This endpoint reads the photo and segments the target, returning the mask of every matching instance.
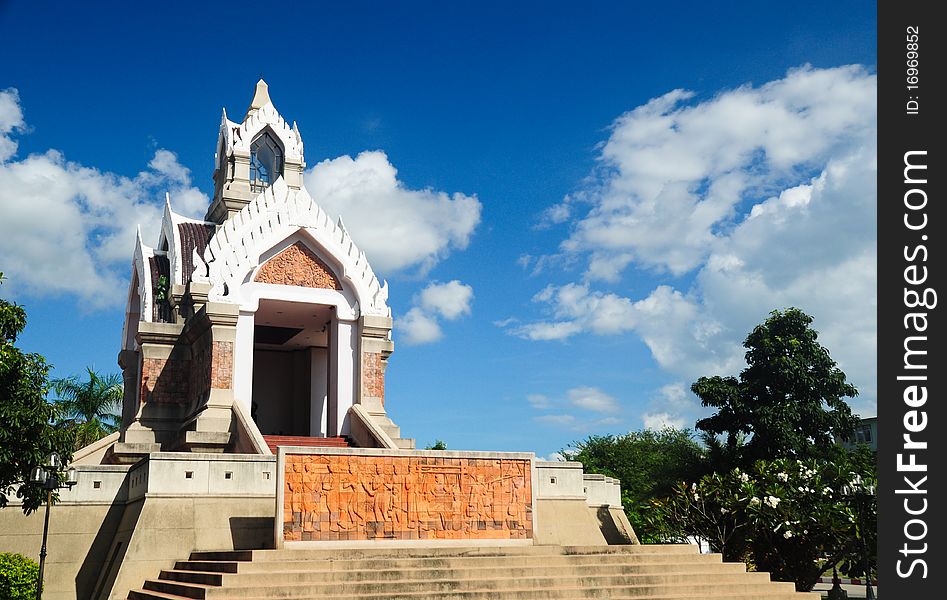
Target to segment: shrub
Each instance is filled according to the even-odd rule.
[[[39,568],[37,563],[30,559],[19,554],[7,553],[0,553],[0,600],[32,600],[35,596],[35,589]]]

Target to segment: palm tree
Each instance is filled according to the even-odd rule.
[[[79,449],[100,439],[118,430],[121,417],[116,412],[123,398],[123,388],[121,376],[116,373],[102,375],[87,367],[88,381],[83,381],[77,376],[51,380],[52,389],[57,396],[55,402],[64,418],[59,425],[72,429],[76,435],[75,448]]]

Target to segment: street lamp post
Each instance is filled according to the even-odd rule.
[[[36,600],[41,600],[44,577],[44,569],[47,552],[47,541],[52,491],[66,487],[70,489],[77,483],[77,470],[73,467],[67,468],[65,482],[62,486],[60,482],[60,474],[64,469],[59,455],[54,451],[48,457],[45,465],[35,467],[32,471],[30,481],[34,484],[46,490],[46,506],[42,542],[40,554],[39,569],[36,587]]]
[[[875,600],[875,595],[871,583],[871,578],[870,557],[865,534],[865,529],[864,514],[867,510],[865,505],[869,502],[868,498],[874,495],[875,491],[874,486],[867,486],[866,488],[862,488],[859,495],[864,497],[862,502],[859,502],[859,518],[861,522],[862,530],[861,540],[865,565],[866,591],[866,600]]]
[[[866,596],[866,600],[877,600],[871,582],[871,576],[870,555],[865,533],[867,506],[871,498],[875,493],[875,487],[872,485],[862,486],[860,479],[851,486],[843,486],[843,493],[847,494],[851,493],[855,496],[856,502],[858,525],[861,532],[860,538],[861,544],[861,548],[864,561]]]

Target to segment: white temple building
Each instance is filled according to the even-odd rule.
[[[250,446],[262,435],[328,438],[345,437],[361,446],[413,448],[413,440],[403,439],[384,411],[384,370],[393,348],[387,284],[381,283],[339,219],[334,222],[303,187],[303,142],[296,124],[289,125],[273,106],[265,81],[259,80],[249,109],[239,124],[222,115],[216,148],[214,198],[203,221],[186,218],[173,211],[172,200],[167,198],[158,246],[149,248],[139,235],[135,250],[120,359],[125,381],[125,405],[120,441],[108,450],[107,462],[133,462],[149,452],[187,450],[231,452]]]

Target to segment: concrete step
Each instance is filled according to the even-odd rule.
[[[572,568],[608,568],[637,573],[661,572],[671,570],[721,570],[729,572],[746,568],[740,563],[723,563],[718,556],[699,555],[672,560],[660,556],[646,557],[603,555],[588,555],[574,558],[564,557],[472,557],[468,558],[373,560],[235,562],[215,561],[179,561],[174,567],[179,570],[206,571],[224,573],[279,573],[291,571],[316,571],[349,573],[367,571],[454,570],[491,568],[518,569],[553,568],[557,569]]]
[[[673,577],[652,576],[653,581],[642,581],[634,576],[608,576],[586,577],[565,576],[549,577],[506,577],[490,579],[429,579],[392,582],[378,581],[319,583],[295,583],[279,581],[279,587],[274,589],[273,581],[255,585],[234,584],[221,587],[192,583],[162,580],[150,580],[145,583],[145,589],[180,595],[186,598],[205,599],[244,598],[269,595],[276,597],[345,595],[353,598],[368,595],[388,594],[395,598],[397,594],[426,593],[490,592],[498,594],[511,590],[547,592],[552,597],[560,597],[567,590],[615,590],[631,596],[652,595],[674,591],[680,594],[702,594],[723,588],[736,592],[786,591],[778,589],[779,584],[770,582],[766,573],[705,576],[701,579],[693,576]]]
[[[377,559],[345,559],[333,560],[321,559],[299,560],[260,560],[251,562],[203,561],[180,561],[175,567],[186,570],[215,570],[218,563],[228,563],[227,567],[222,572],[269,572],[320,569],[336,571],[348,571],[394,569],[455,569],[491,566],[502,566],[507,568],[522,567],[533,568],[547,566],[562,568],[571,566],[598,565],[610,565],[624,569],[649,568],[645,565],[653,565],[657,568],[673,565],[722,565],[719,555],[690,555],[675,557],[657,555],[643,556],[612,554],[571,556],[551,556],[467,557]]]
[[[298,436],[264,435],[263,437],[271,451],[275,454],[279,446],[326,447],[349,447],[351,446],[347,438],[343,437],[320,437]]]
[[[521,587],[514,582],[504,582],[502,586],[489,586],[473,589],[458,590],[444,589],[415,592],[381,589],[365,593],[339,588],[330,594],[295,586],[272,586],[268,588],[236,588],[232,589],[206,588],[207,596],[180,595],[176,596],[159,590],[137,590],[129,596],[129,600],[196,598],[219,599],[232,598],[242,600],[270,600],[278,598],[289,600],[407,600],[412,599],[427,600],[440,599],[463,600],[529,600],[590,598],[650,600],[694,600],[712,598],[738,600],[801,600],[807,596],[793,593],[791,584],[786,587],[775,584],[699,584],[648,586],[601,586],[595,587],[569,586]]]
[[[344,600],[448,599],[453,600],[573,600],[593,598],[652,600],[801,600],[807,596],[795,594],[792,584],[771,582],[767,573],[746,573],[742,563],[723,563],[719,555],[699,554],[693,545],[641,545],[637,546],[544,546],[309,548],[243,551],[193,552],[189,560],[177,562],[174,569],[162,570],[158,579],[146,581],[142,589],[129,592],[128,600]]]
[[[591,592],[583,589],[561,590],[551,594],[546,590],[540,591],[511,589],[501,593],[491,590],[481,592],[384,594],[352,596],[348,595],[316,596],[274,595],[242,598],[241,600],[273,600],[277,598],[288,600],[385,600],[389,599],[400,600],[478,600],[482,599],[505,600],[541,600],[545,598],[555,598],[559,600],[586,600],[590,598],[605,598],[609,600],[806,600],[810,595],[798,593],[768,590],[764,592],[746,593],[735,593],[725,589],[696,594],[627,595],[620,589],[595,590]],[[128,596],[129,600],[186,600],[185,597],[146,590],[134,590]]]
[[[515,557],[509,558],[487,557],[458,558],[433,561],[429,560],[407,559],[399,561],[374,560],[308,561],[267,562],[251,563],[208,561],[179,561],[175,566],[175,570],[197,572],[213,572],[221,574],[262,575],[268,577],[278,576],[282,578],[296,572],[317,573],[322,577],[364,579],[376,572],[379,579],[393,579],[398,573],[410,580],[415,573],[468,573],[472,576],[489,576],[493,570],[517,575],[538,572],[551,575],[570,569],[590,574],[605,574],[611,572],[635,574],[707,572],[714,573],[746,572],[743,563],[724,563],[712,556],[698,555],[685,561],[649,560],[637,560],[638,557],[627,557],[607,555],[589,555],[570,559],[566,557]],[[665,557],[650,557],[657,560]]]
[[[555,590],[522,590],[513,588],[502,592],[489,590],[462,592],[402,594],[385,594],[350,596],[346,595],[318,596],[281,596],[289,600],[472,600],[542,600],[554,598],[558,600],[584,600],[598,598],[609,600],[801,600],[807,600],[807,594],[775,592],[771,591],[743,593],[728,591],[679,594],[642,595],[637,592],[626,594],[622,588],[608,588],[589,590],[576,588]],[[268,600],[261,598],[245,598],[240,600]]]
[[[163,570],[159,579],[215,586],[265,586],[271,584],[275,577],[283,584],[299,585],[304,584],[333,585],[342,583],[395,584],[400,587],[426,581],[456,581],[459,587],[473,582],[514,578],[554,580],[558,578],[568,577],[588,583],[613,585],[628,584],[648,584],[713,580],[718,581],[733,577],[736,581],[750,580],[769,581],[768,575],[760,573],[747,574],[740,564],[722,563],[709,568],[684,568],[662,565],[648,572],[636,572],[612,566],[532,567],[509,568],[501,565],[466,569],[390,569],[355,571],[305,570],[240,573],[215,573],[204,571],[176,570]]]
[[[128,596],[128,600],[181,600],[185,597],[173,594],[168,594],[150,590],[140,589],[138,590],[131,590]]]
[[[626,595],[617,589],[606,590],[604,595],[597,591],[593,591],[591,596],[586,590],[562,590],[566,595],[550,595],[546,590],[537,595],[533,591],[512,589],[500,594],[495,591],[487,591],[485,596],[480,592],[440,593],[431,594],[425,593],[363,595],[354,597],[347,595],[318,596],[263,596],[242,598],[241,600],[271,600],[278,598],[289,600],[385,600],[391,598],[398,600],[470,600],[483,599],[506,600],[556,598],[560,600],[586,600],[590,598],[606,598],[610,600],[806,600],[807,594],[776,592],[769,591],[761,593],[734,593],[726,590],[696,595]],[[134,590],[128,596],[129,600],[186,600],[180,596],[145,590]]]
[[[272,561],[329,559],[333,560],[352,559],[372,560],[377,559],[424,558],[520,556],[553,556],[618,555],[632,556],[639,555],[699,555],[697,546],[688,544],[662,544],[610,546],[490,546],[378,547],[385,542],[375,542],[375,547],[349,548],[294,548],[232,551],[197,551],[191,553],[190,560],[243,561]]]

